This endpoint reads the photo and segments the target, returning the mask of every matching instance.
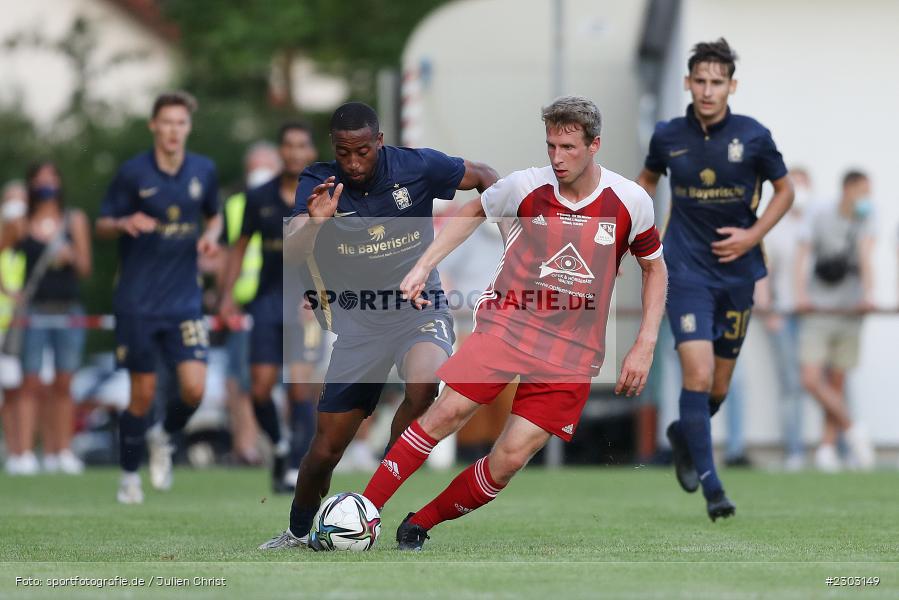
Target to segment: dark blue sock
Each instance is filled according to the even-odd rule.
[[[307,535],[311,528],[313,519],[318,510],[318,507],[307,509],[298,508],[294,500],[291,506],[290,515],[290,530],[293,535],[300,537]]]
[[[716,397],[709,397],[709,406],[710,418],[715,416],[719,411],[726,397],[722,398]]]
[[[137,472],[142,461],[145,444],[145,436],[147,425],[147,418],[133,415],[130,411],[126,410],[120,414],[119,424],[120,464],[123,471],[130,472]]]
[[[281,431],[276,408],[270,396],[269,398],[261,400],[253,397],[253,404],[254,412],[257,422],[262,430],[266,433],[273,445],[279,444],[281,440]]]
[[[198,407],[189,405],[183,402],[180,397],[176,395],[167,403],[165,416],[163,426],[165,432],[171,435],[182,431],[191,417],[196,411]]]
[[[310,401],[291,402],[291,428],[292,432],[290,462],[291,468],[297,469],[302,459],[307,452],[314,434],[316,421],[315,408],[315,403]]]
[[[716,473],[712,451],[709,403],[709,393],[690,391],[682,389],[679,402],[680,414],[680,429],[685,438],[703,489],[703,494],[707,499],[722,491],[722,485]]]

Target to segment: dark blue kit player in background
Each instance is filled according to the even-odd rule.
[[[150,124],[154,147],[122,164],[103,201],[96,227],[98,238],[118,238],[119,270],[114,299],[117,362],[130,373],[130,403],[120,418],[120,461],[123,472],[117,496],[120,503],[140,504],[143,498],[139,469],[145,438],[149,441],[151,482],[156,489],[169,489],[172,483],[170,435],[182,429],[201,401],[205,388],[208,335],[201,308],[201,289],[198,268],[198,255],[212,255],[219,251],[218,241],[222,225],[218,200],[218,185],[215,167],[211,159],[185,151],[196,101],[187,92],[162,93],[154,102]],[[161,356],[176,369],[180,395],[169,402],[164,423],[147,436],[147,417],[152,405],[156,383],[156,357]]]
[[[375,111],[365,104],[354,102],[339,107],[331,118],[330,133],[336,161],[309,166],[300,177],[294,214],[285,243],[285,260],[306,262],[316,283],[330,290],[359,290],[368,287],[397,293],[402,279],[433,239],[433,199],[451,199],[457,190],[485,190],[499,178],[492,168],[431,150],[385,146]],[[332,472],[363,420],[373,412],[392,365],[406,382],[404,398],[392,422],[390,444],[432,404],[439,386],[435,372],[451,354],[453,341],[452,319],[446,306],[433,305],[420,312],[409,303],[381,311],[354,310],[345,295],[344,311],[320,301],[318,312],[325,326],[337,334],[318,407],[318,422],[312,444],[301,464],[287,530],[259,548],[274,549],[304,546],[319,504],[328,491]],[[340,244],[372,243],[372,251],[362,255],[339,252]],[[431,290],[441,290],[436,270],[428,281]]]
[[[671,443],[678,481],[686,492],[695,492],[701,483],[710,519],[734,515],[735,511],[716,473],[712,452],[710,420],[726,397],[737,358],[747,330],[755,282],[767,274],[759,242],[790,208],[794,196],[786,168],[768,129],[750,117],[731,113],[727,98],[737,90],[734,75],[736,55],[723,38],[713,43],[697,43],[689,60],[685,86],[694,100],[687,108],[685,116],[657,124],[638,183],[653,196],[661,175],[668,174],[671,187],[671,215],[664,237],[665,258],[669,273],[668,316],[680,357],[683,385],[680,398],[680,419],[670,425],[666,433]],[[764,214],[756,216],[763,181],[771,181],[775,192]]]
[[[299,175],[317,156],[310,128],[302,123],[292,122],[281,126],[278,135],[278,151],[283,167],[278,176],[262,185],[246,192],[247,198],[241,223],[241,233],[229,255],[222,283],[220,313],[225,322],[231,322],[239,313],[232,294],[250,240],[258,231],[262,240],[263,259],[256,296],[246,308],[253,320],[249,353],[251,384],[250,393],[257,422],[273,445],[272,486],[276,493],[293,491],[296,479],[295,472],[291,481],[286,481],[288,457],[292,469],[296,469],[312,438],[315,419],[315,393],[311,384],[316,364],[320,359],[323,347],[320,327],[314,323],[302,324],[295,318],[288,321],[288,331],[296,332],[296,328],[307,326],[306,335],[286,335],[283,305],[283,242],[284,220],[293,214]],[[291,370],[287,392],[290,402],[291,439],[289,444],[282,431],[271,393],[283,368]]]

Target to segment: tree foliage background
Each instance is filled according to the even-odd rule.
[[[286,58],[301,56],[314,59],[321,70],[347,78],[353,98],[373,102],[376,70],[386,67],[398,68],[403,46],[418,21],[447,0],[266,0],[258,3],[239,0],[156,0],[163,16],[178,29],[179,77],[170,86],[190,90],[200,101],[189,146],[192,151],[209,155],[216,161],[224,190],[240,188],[242,155],[249,141],[272,137],[280,121],[300,117],[310,121],[317,130],[316,140],[322,158],[331,157],[325,130],[328,114],[299,114],[289,101],[273,107],[269,93],[269,74]],[[70,65],[76,83],[67,108],[50,129],[41,129],[29,120],[21,105],[0,106],[0,182],[22,178],[28,163],[49,157],[61,166],[67,202],[95,217],[108,182],[121,162],[151,145],[145,116],[119,114],[93,95],[93,80],[121,62],[142,60],[140,55],[121,55],[99,65],[94,54],[103,29],[80,16],[60,39],[44,39],[39,33],[24,31],[0,43],[4,52],[22,51],[35,47],[60,53]],[[109,311],[116,260],[114,244],[94,242],[95,269],[92,277],[83,288],[89,312]]]

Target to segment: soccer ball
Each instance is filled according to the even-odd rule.
[[[381,521],[379,512],[372,502],[360,494],[345,492],[333,496],[324,501],[314,518],[310,535],[310,546],[314,547],[319,546],[322,550],[361,551],[371,550],[380,534],[380,525]]]

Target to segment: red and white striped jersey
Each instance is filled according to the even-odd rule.
[[[552,168],[548,166],[514,172],[497,182],[482,194],[481,201],[489,221],[496,222],[508,218],[513,220],[503,256],[498,264],[494,279],[475,307],[476,331],[497,336],[525,352],[578,374],[597,375],[604,359],[606,327],[612,291],[621,259],[628,250],[643,259],[661,259],[662,248],[654,220],[653,201],[639,185],[603,167],[600,182],[592,194],[575,204],[561,196]]]

